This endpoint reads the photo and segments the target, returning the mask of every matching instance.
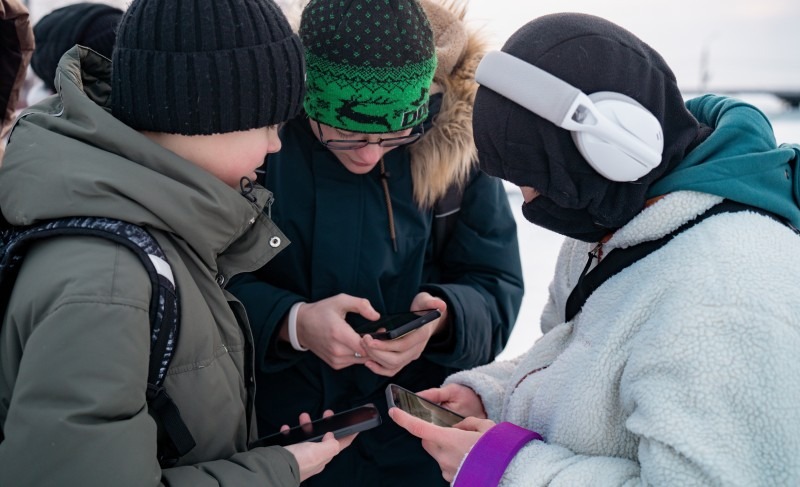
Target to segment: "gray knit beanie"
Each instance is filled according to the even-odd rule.
[[[288,120],[300,112],[305,91],[303,50],[298,36],[293,33],[282,11],[272,0],[134,0],[121,20],[113,54],[112,81],[112,114],[134,129],[188,135],[204,135],[246,130],[263,127]]]

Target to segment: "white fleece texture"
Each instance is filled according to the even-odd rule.
[[[763,215],[745,212],[715,215],[677,236],[673,241],[609,279],[593,293],[572,322],[564,323],[564,304],[580,273],[592,245],[567,239],[560,254],[549,301],[542,316],[543,335],[526,354],[511,362],[498,362],[453,375],[447,381],[471,386],[482,398],[491,420],[512,422],[543,434],[545,442],[533,441],[519,452],[506,471],[500,486],[653,485],[800,486],[800,238],[787,227]],[[676,192],[651,206],[614,235],[603,251],[661,237],[718,202],[720,198],[694,192]]]

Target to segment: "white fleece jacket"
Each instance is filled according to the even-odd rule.
[[[592,294],[573,321],[564,323],[564,305],[594,245],[567,239],[561,251],[542,320],[543,335],[525,355],[511,361],[494,363],[450,376],[447,381],[469,386],[481,396],[490,419],[511,422],[541,433],[546,442],[533,441],[518,452],[506,471],[500,486],[665,485],[800,486],[800,237],[785,226],[765,216],[746,212],[716,215],[677,236],[673,241],[609,279]],[[684,191],[670,194],[642,212],[604,245],[604,252],[661,237],[720,201],[720,197]]]

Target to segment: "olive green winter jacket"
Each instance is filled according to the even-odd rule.
[[[182,312],[177,348],[164,385],[176,403],[197,445],[172,468],[161,470],[156,458],[157,430],[145,402],[148,361],[150,281],[141,262],[132,252],[107,240],[90,237],[57,237],[35,244],[25,258],[0,329],[0,427],[6,439],[0,444],[0,486],[111,485],[119,486],[298,485],[298,463],[288,451],[279,447],[247,449],[256,432],[252,412],[254,396],[252,337],[240,304],[218,285],[235,273],[259,268],[289,242],[261,211],[272,196],[259,185],[252,193],[255,203],[208,173],[119,122],[108,111],[110,61],[85,48],[74,48],[62,58],[55,83],[60,93],[25,112],[12,133],[4,164],[0,171],[0,207],[6,220],[22,226],[50,218],[82,215],[118,218],[145,226],[159,241],[173,269]]]

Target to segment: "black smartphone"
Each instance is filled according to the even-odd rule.
[[[279,432],[259,438],[252,443],[250,448],[269,446],[285,446],[307,441],[319,441],[327,432],[333,432],[336,439],[376,427],[381,424],[381,418],[377,408],[372,404],[368,404],[335,414],[329,417],[319,419],[307,424],[296,426],[284,432]]]
[[[450,427],[466,418],[450,410],[423,398],[395,384],[389,384],[386,389],[386,395],[387,403],[389,408],[395,406],[412,415],[436,425],[441,426]]]
[[[354,328],[354,330],[362,335],[369,334],[375,339],[384,340],[391,340],[399,338],[416,329],[440,317],[441,313],[436,309],[428,309],[430,310],[411,311],[382,315],[377,321],[369,321],[355,313],[348,313],[346,319]]]

